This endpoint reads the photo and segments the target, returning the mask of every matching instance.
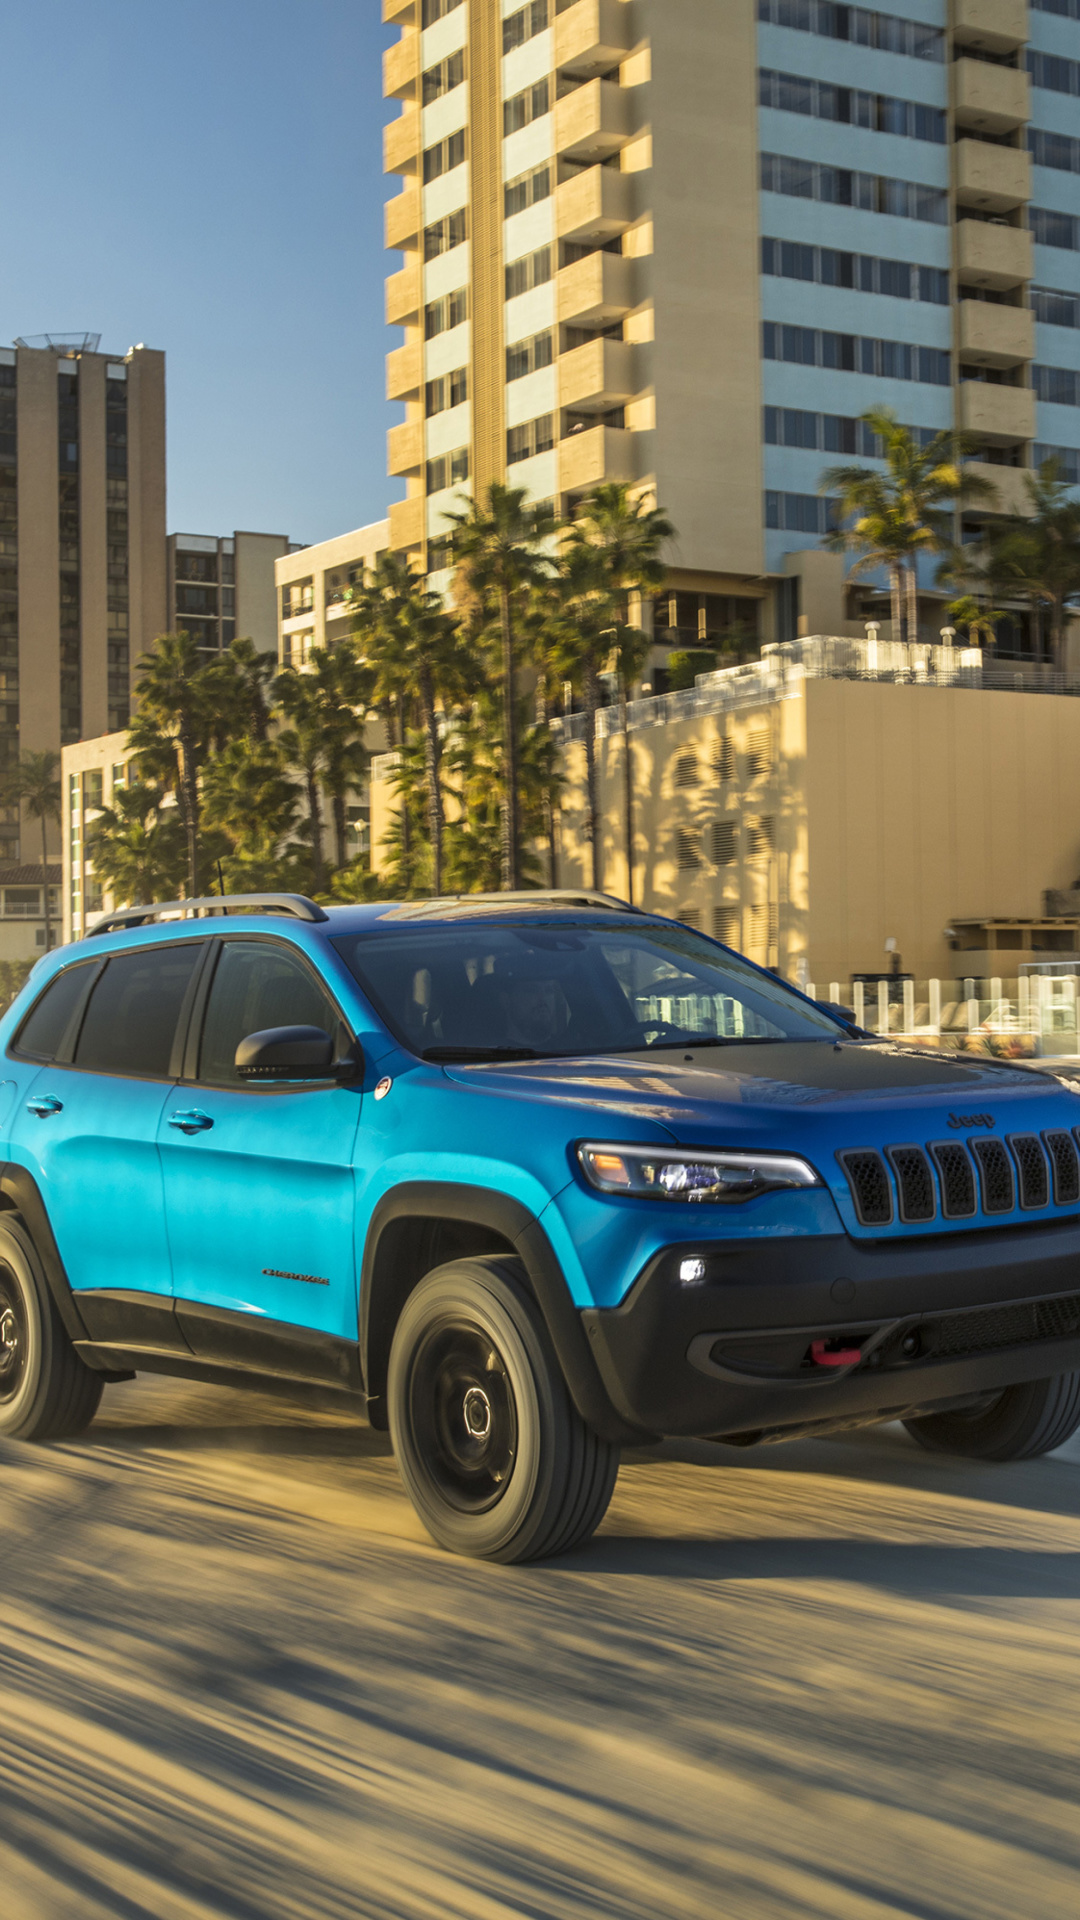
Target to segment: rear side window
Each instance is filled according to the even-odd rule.
[[[88,984],[95,962],[85,962],[65,969],[49,985],[31,1010],[18,1032],[14,1047],[18,1053],[45,1061],[52,1060],[58,1051],[72,1016]]]
[[[75,1065],[85,1070],[159,1078],[169,1077],[173,1046],[185,997],[203,948],[201,943],[191,942],[179,945],[145,949],[111,958],[93,990],[75,1050]]]

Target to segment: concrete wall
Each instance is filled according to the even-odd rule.
[[[128,355],[128,457],[129,519],[130,641],[132,686],[138,677],[138,660],[154,639],[169,629],[166,574],[165,355],[139,345]]]
[[[236,636],[251,638],[259,651],[273,653],[277,651],[277,597],[274,572],[274,561],[288,554],[289,543],[287,536],[236,531],[234,536]]]
[[[56,352],[19,349],[17,365],[18,456],[20,752],[59,750],[59,571],[57,409],[57,357]]]

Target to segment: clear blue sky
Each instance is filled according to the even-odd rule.
[[[99,330],[104,350],[122,353],[137,341],[166,350],[168,379],[169,531],[228,533],[238,526],[315,542],[381,516],[402,487],[385,479],[385,428],[401,413],[384,402],[384,355],[390,343],[383,321],[382,206],[391,182],[381,174],[381,51],[393,34],[382,26],[377,0],[50,0],[44,5],[5,8],[3,33],[5,181],[0,287],[0,344],[43,331]]]

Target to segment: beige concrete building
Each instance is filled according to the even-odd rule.
[[[0,761],[12,761],[22,752],[48,750],[128,724],[134,661],[166,623],[165,532],[165,355],[141,346],[115,357],[99,353],[97,335],[74,340],[42,337],[0,352]],[[0,819],[0,860],[17,861],[41,857],[33,825],[12,815]]]
[[[323,648],[349,633],[348,611],[343,599],[350,588],[359,585],[391,543],[391,523],[381,521],[315,545],[294,549],[274,563],[277,594],[277,648],[280,665],[302,665],[313,647]]]
[[[1052,451],[1080,484],[1075,258],[1080,210],[1071,119],[1080,52],[1066,7],[1015,0],[920,0],[916,16],[786,0],[387,0],[382,15],[402,32],[385,57],[385,92],[401,109],[385,130],[384,167],[402,183],[386,210],[386,243],[404,262],[387,280],[387,320],[403,327],[403,344],[388,356],[388,392],[406,411],[389,436],[389,469],[408,489],[390,513],[391,541],[439,569],[448,503],[506,477],[565,510],[597,480],[624,479],[664,506],[675,524],[670,595],[657,606],[657,629],[683,645],[860,631],[880,583],[847,587],[843,559],[819,551],[830,513],[818,487],[824,466],[877,450],[858,416],[880,403],[925,434],[958,425],[980,443],[975,469],[997,484],[1000,508],[1023,508],[1022,473]],[[941,624],[930,564],[920,576],[928,632]],[[1031,651],[1030,623],[1019,617],[1008,628],[1011,647]]]
[[[175,533],[167,541],[169,631],[188,630],[199,646],[213,652],[228,646],[234,638],[249,637],[260,652],[275,653],[278,645],[277,597],[274,567],[277,559],[299,549],[284,535],[238,531],[227,537]]]
[[[95,873],[88,849],[88,833],[103,808],[113,804],[115,794],[128,784],[128,737],[125,729],[65,747],[62,754],[62,937],[65,942],[80,938],[101,912],[127,904],[106,892]]]

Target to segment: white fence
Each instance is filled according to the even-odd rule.
[[[1078,1006],[1080,979],[1075,973],[1025,975],[1016,979],[882,980],[871,986],[834,982],[807,986],[808,995],[852,1007],[857,1024],[881,1036],[912,1040],[943,1049],[986,1053],[1007,1059],[1079,1055]]]

